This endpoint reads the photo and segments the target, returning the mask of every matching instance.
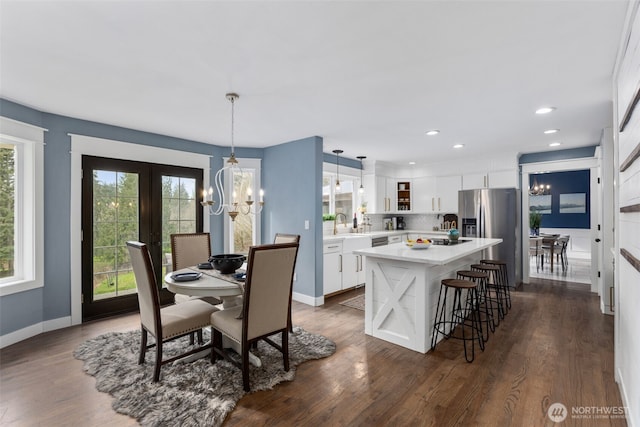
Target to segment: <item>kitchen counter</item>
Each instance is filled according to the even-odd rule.
[[[447,278],[455,278],[457,271],[470,269],[470,265],[479,262],[483,257],[484,249],[500,244],[503,239],[484,239],[460,238],[468,241],[452,245],[432,245],[426,249],[412,249],[403,242],[384,246],[355,250],[354,254],[366,256],[365,317],[365,333],[425,354],[429,349],[441,280]]]
[[[372,248],[363,249],[353,252],[356,254],[371,257],[436,265],[443,265],[503,242],[502,239],[476,238],[461,238],[461,242],[456,244],[444,245],[432,245],[428,248],[424,249],[414,249],[408,246],[404,243],[398,243]]]
[[[387,236],[391,236],[409,234],[417,234],[424,238],[431,236],[437,236],[437,238],[441,238],[447,235],[449,231],[436,231],[414,230],[395,230],[391,231],[385,230],[377,231],[373,231],[365,233],[339,233],[335,235],[324,235],[322,240],[326,243],[329,243],[341,241],[345,239],[356,237],[368,237],[373,238]]]

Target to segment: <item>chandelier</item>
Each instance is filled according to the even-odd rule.
[[[231,178],[231,183],[230,187],[233,188],[233,179],[239,172],[244,182],[244,172],[235,156],[234,145],[234,110],[235,102],[240,96],[235,93],[228,93],[224,96],[231,102],[231,153],[226,165],[216,172],[214,180],[216,191],[218,195],[218,204],[216,209],[214,198],[214,191],[212,187],[208,190],[203,190],[203,198],[201,205],[208,208],[209,215],[220,215],[226,210],[233,222],[239,213],[246,215],[253,213],[252,208],[254,204],[252,197],[252,190],[249,186],[246,191],[246,199],[241,203],[238,202],[236,191],[231,190],[230,202],[227,202],[224,190],[223,181],[223,177],[227,171],[227,176]],[[264,204],[264,192],[261,188],[259,192],[258,212],[262,211]]]
[[[548,184],[541,184],[539,185],[534,179],[534,182],[533,187],[529,187],[528,193],[532,196],[537,195],[543,195],[550,194],[550,190],[551,186]]]

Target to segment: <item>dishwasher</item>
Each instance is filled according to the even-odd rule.
[[[382,236],[384,237],[378,237],[372,238],[372,247],[384,246],[388,245],[388,237],[386,236]]]

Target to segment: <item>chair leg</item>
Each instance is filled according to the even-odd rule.
[[[202,329],[199,329],[197,332],[198,343],[201,345],[202,345],[204,341],[203,340],[203,334]]]
[[[148,336],[147,335],[147,330],[142,327],[141,330],[141,343],[138,364],[143,364],[145,360],[147,341]]]
[[[214,363],[216,359],[218,359],[219,354],[215,351],[217,350],[221,350],[222,348],[222,333],[214,328],[212,326],[211,330],[212,342],[213,347],[211,353],[211,363]]]
[[[290,368],[289,365],[289,357],[288,340],[288,336],[289,332],[286,328],[282,333],[282,350],[283,356],[284,370],[288,372]]]
[[[156,357],[154,375],[154,382],[158,382],[160,377],[160,373],[162,362],[162,342],[161,338],[157,337],[156,338]]]
[[[248,343],[244,342],[242,345],[242,371],[243,385],[244,391],[248,392],[250,391],[249,374],[249,347],[250,347]]]

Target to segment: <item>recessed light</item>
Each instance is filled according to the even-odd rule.
[[[436,129],[432,130],[430,130],[426,132],[426,135],[431,136],[432,136],[436,135],[440,133],[440,131]]]
[[[543,107],[538,109],[534,112],[537,114],[547,114],[555,110],[557,108],[553,107]]]
[[[453,148],[458,149],[463,148],[464,146],[464,144],[455,144],[453,147]]]
[[[414,165],[417,163],[415,161],[411,161],[410,160],[409,165]]]
[[[561,145],[561,143],[559,142],[553,142],[548,145],[551,147],[555,147]]]
[[[544,134],[554,134],[560,131],[558,130],[560,129],[549,129],[544,131]]]

